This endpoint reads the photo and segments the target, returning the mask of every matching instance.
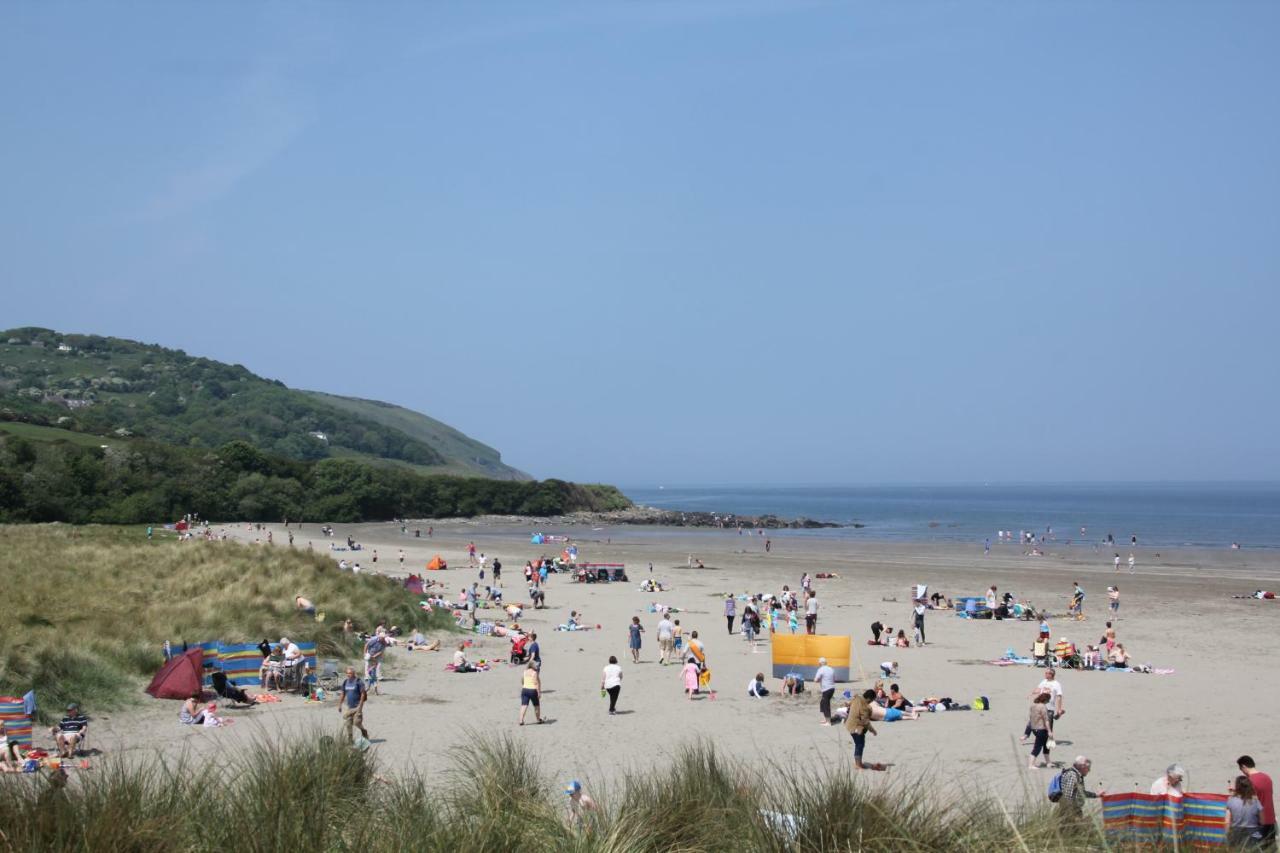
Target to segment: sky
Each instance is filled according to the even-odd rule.
[[[503,451],[504,460],[537,476],[631,484],[829,483],[1280,479],[1277,310],[1280,306],[1279,4],[1266,2],[852,3],[682,0],[678,2],[500,3],[11,3],[0,5],[0,328],[28,325],[133,338],[233,363],[293,386],[390,401],[430,414]]]

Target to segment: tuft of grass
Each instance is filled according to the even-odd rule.
[[[42,710],[55,711],[74,699],[90,710],[119,708],[133,698],[162,661],[162,642],[253,642],[285,636],[316,642],[321,656],[347,657],[357,651],[341,631],[344,617],[369,630],[381,619],[407,630],[453,628],[448,616],[424,614],[398,582],[377,575],[340,573],[327,558],[303,551],[233,543],[179,542],[167,536],[148,542],[141,528],[75,527],[60,525],[0,526],[0,545],[7,557],[0,569],[0,694],[22,694],[35,688]],[[327,617],[322,623],[297,611],[293,599],[300,594],[310,598]]]
[[[792,768],[771,770],[769,785],[704,743],[683,747],[669,766],[631,775],[614,802],[602,796],[601,809],[582,827],[568,822],[563,800],[522,745],[508,739],[477,739],[453,754],[453,770],[428,778],[417,774],[391,780],[380,776],[373,754],[357,752],[329,737],[314,734],[292,742],[264,741],[230,759],[167,763],[157,758],[134,762],[106,761],[61,789],[29,776],[0,776],[0,848],[11,850],[261,851],[298,850],[533,851],[537,853],[630,853],[634,851],[761,851],[765,853],[1014,850],[1061,853],[1111,849],[1093,827],[1063,834],[1048,807],[1016,816],[982,795],[947,801],[936,776],[874,789],[845,772],[809,777]]]

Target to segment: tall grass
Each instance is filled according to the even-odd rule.
[[[1062,835],[1049,809],[1011,816],[992,800],[976,797],[945,802],[946,779],[929,788],[908,784],[871,788],[845,772],[807,778],[788,770],[771,772],[767,782],[703,744],[683,748],[668,767],[632,775],[584,826],[574,826],[566,819],[565,798],[520,745],[507,739],[478,741],[454,754],[452,769],[428,781],[420,776],[387,779],[378,774],[375,757],[340,745],[331,738],[315,736],[289,743],[264,743],[221,764],[107,762],[77,775],[65,789],[53,790],[45,780],[26,776],[0,776],[0,851],[271,851],[286,850],[557,851],[778,851],[933,851],[1016,850],[1062,853],[1101,849],[1106,845],[1094,831]]]
[[[343,636],[342,621],[349,616],[358,626],[371,628],[382,618],[405,629],[451,626],[447,617],[438,617],[434,625],[398,583],[382,577],[339,572],[327,558],[298,549],[252,547],[234,543],[177,542],[169,537],[148,542],[140,528],[0,525],[0,694],[21,694],[35,688],[42,708],[52,713],[74,699],[90,712],[122,706],[160,664],[162,642],[254,642],[282,637],[317,641],[320,654],[341,657],[352,654],[351,640]],[[324,623],[297,611],[293,599],[301,593],[327,614]]]

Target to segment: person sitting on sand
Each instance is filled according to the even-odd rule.
[[[205,707],[201,724],[204,727],[222,727],[230,724],[232,720],[218,716],[216,703],[210,701]]]
[[[0,722],[0,772],[21,772],[26,759],[23,753],[22,745],[9,738],[4,724]]]
[[[179,713],[179,722],[185,725],[203,725],[204,719],[203,692],[197,689],[184,703]]]
[[[915,720],[919,718],[919,710],[913,707],[902,709],[891,707],[886,707],[877,702],[873,702],[870,707],[872,721],[894,722],[902,720]]]
[[[899,648],[905,648],[910,647],[910,640],[906,637],[904,629],[899,629],[893,644]]]
[[[913,703],[902,694],[897,683],[893,683],[890,687],[888,697],[889,707],[904,710],[913,707]]]
[[[770,692],[765,685],[763,673],[757,673],[755,677],[748,683],[748,696],[751,698],[762,698],[768,696]]]
[[[453,656],[453,660],[454,672],[463,673],[475,672],[475,668],[467,659],[465,651],[466,647],[466,642],[460,642]]]
[[[1123,644],[1117,643],[1108,656],[1109,665],[1113,668],[1127,668],[1129,664],[1129,658]]]

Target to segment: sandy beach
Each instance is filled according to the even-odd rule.
[[[1136,573],[1113,571],[1110,553],[1087,546],[1049,545],[1044,556],[1026,556],[1018,545],[962,546],[906,545],[773,530],[767,555],[761,538],[732,531],[547,525],[488,519],[410,523],[409,536],[391,523],[336,526],[334,542],[354,536],[366,550],[334,554],[395,577],[419,571],[434,553],[444,555],[452,568],[430,575],[445,582],[451,599],[478,574],[467,567],[466,544],[502,561],[506,601],[527,601],[521,571],[525,561],[559,548],[529,544],[530,529],[571,537],[589,562],[625,563],[631,582],[587,585],[552,574],[544,610],[526,610],[521,625],[540,634],[546,725],[516,727],[521,669],[507,665],[507,639],[445,634],[441,653],[390,651],[381,695],[371,697],[364,716],[380,761],[392,772],[435,773],[449,764],[444,751],[475,737],[508,735],[528,745],[547,771],[606,793],[629,770],[661,762],[682,744],[699,737],[763,772],[775,765],[852,773],[852,743],[843,728],[821,726],[816,691],[794,699],[783,697],[771,670],[767,635],[754,654],[740,635],[726,633],[723,595],[797,589],[803,573],[834,572],[839,579],[813,581],[820,601],[819,633],[852,635],[855,681],[836,690],[870,687],[881,660],[899,661],[898,681],[906,697],[948,696],[965,703],[985,694],[993,709],[923,715],[919,721],[881,724],[866,759],[892,764],[890,773],[863,773],[871,784],[912,781],[995,793],[1011,804],[1042,796],[1051,771],[1025,769],[1029,747],[1017,743],[1027,717],[1028,695],[1042,677],[1033,667],[989,665],[1009,648],[1025,655],[1037,633],[1035,623],[960,619],[946,612],[929,611],[926,647],[899,649],[867,646],[872,621],[910,629],[910,585],[921,582],[947,595],[980,595],[990,584],[1063,615],[1075,580],[1086,588],[1086,622],[1051,619],[1053,637],[1095,644],[1105,628],[1107,585],[1118,584],[1122,603],[1115,631],[1136,662],[1174,671],[1168,675],[1070,671],[1061,673],[1066,713],[1056,728],[1055,762],[1084,753],[1094,760],[1091,788],[1143,791],[1174,760],[1188,769],[1190,790],[1221,791],[1240,753],[1252,753],[1263,770],[1280,767],[1280,731],[1271,720],[1279,692],[1268,658],[1280,618],[1280,602],[1231,598],[1280,585],[1280,553],[1138,548]],[[94,744],[108,754],[226,755],[259,739],[340,728],[336,709],[286,695],[282,703],[227,713],[237,724],[222,731],[183,727],[177,723],[178,703],[147,700],[135,710],[97,716]],[[659,666],[654,602],[677,607],[684,631],[700,631],[718,698],[684,699],[678,666]],[[617,655],[625,672],[618,716],[609,717],[598,687],[609,654]],[[456,674],[444,670],[454,642],[474,637],[469,657],[499,661],[488,673]],[[287,547],[284,528],[273,524],[274,546],[243,524],[223,528],[247,547]],[[640,665],[629,662],[626,625],[638,615],[646,630]],[[319,525],[309,523],[296,535],[295,547],[329,551]],[[745,685],[759,671],[774,694],[765,699],[748,699]],[[598,631],[556,632],[574,608]],[[668,592],[640,592],[649,564]],[[687,569],[690,554],[707,568]]]

